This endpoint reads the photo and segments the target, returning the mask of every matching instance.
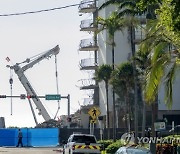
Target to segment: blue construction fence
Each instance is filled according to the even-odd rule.
[[[59,129],[57,128],[23,128],[21,129],[23,136],[23,140],[22,138],[23,146],[28,147],[54,147],[59,145]],[[18,129],[8,128],[10,129],[0,129],[0,146],[16,146],[18,142]]]

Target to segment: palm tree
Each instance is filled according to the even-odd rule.
[[[130,121],[131,119],[131,107],[130,102],[131,104],[130,96],[130,92],[131,94],[134,89],[134,85],[133,87],[134,82],[133,75],[133,68],[131,63],[130,62],[126,62],[121,64],[113,71],[110,82],[113,85],[115,93],[120,97],[124,96],[125,100],[126,108],[127,122],[128,130],[130,133],[131,129]]]
[[[114,38],[115,32],[119,30],[120,30],[121,32],[124,27],[124,23],[122,19],[123,18],[119,18],[118,13],[119,12],[112,12],[111,16],[109,18],[105,19],[101,17],[97,17],[97,21],[96,19],[98,25],[100,25],[100,26],[97,32],[98,33],[106,29],[108,32],[110,44],[112,47],[112,67],[114,70],[114,51],[115,43]]]
[[[134,0],[127,0],[129,1],[123,0],[110,0],[106,2],[99,8],[101,9],[108,6],[108,5],[113,4],[117,5],[118,7],[117,11],[118,13],[119,18],[123,18],[122,17],[126,18],[126,21],[128,21],[124,26],[128,27],[128,28],[130,32],[131,48],[132,55],[134,58],[135,54],[135,45],[134,41],[135,33],[135,27],[137,24],[137,20],[134,20],[134,15],[138,14],[142,14],[142,12],[136,6],[136,1]],[[134,85],[134,97],[135,111],[134,113],[135,119],[134,123],[135,127],[135,138],[137,142],[138,132],[138,87],[136,71],[136,63],[134,59],[132,62],[133,67]],[[130,20],[127,20],[128,19]]]
[[[112,68],[114,71],[114,67],[115,59],[114,61],[115,57],[114,59],[115,51],[114,52],[115,45],[114,36],[116,31],[121,30],[121,32],[124,27],[124,24],[122,19],[118,17],[118,16],[117,12],[113,12],[109,18],[105,19],[101,18],[103,17],[98,17],[97,20],[97,24],[100,25],[100,29],[97,31],[100,32],[106,29],[107,29],[109,36],[110,44],[112,47]],[[115,141],[116,136],[115,129],[116,116],[115,115],[115,94],[113,90],[113,140]]]
[[[119,17],[127,17],[127,15],[131,17],[132,18],[134,18],[135,15],[140,15],[144,13],[144,12],[148,12],[147,17],[155,18],[155,11],[154,11],[157,7],[157,3],[151,2],[147,4],[143,5],[144,6],[146,6],[142,9],[142,0],[109,0],[107,1],[101,5],[99,9],[101,9],[106,7],[110,5],[116,5]],[[136,62],[133,58],[132,64],[133,64],[134,71],[133,76],[134,74],[134,83],[135,91],[134,96],[135,112],[135,139],[137,139],[138,131],[138,108],[137,110],[138,103],[137,105],[138,99],[138,87],[136,71]],[[127,27],[130,29],[131,47],[132,51],[132,55],[134,58],[135,54],[135,45],[133,41],[134,39],[134,26],[133,24]],[[139,5],[140,3],[141,5]]]
[[[151,62],[151,66],[150,66],[146,76],[145,97],[148,102],[154,102],[158,93],[158,90],[163,79],[164,79],[165,83],[166,89],[165,101],[168,107],[171,108],[173,100],[172,99],[172,87],[176,71],[179,66],[180,56],[180,46],[177,42],[179,41],[172,41],[171,36],[169,36],[167,31],[164,28],[164,27],[159,24],[158,19],[154,20],[149,23],[152,26],[147,26],[147,34],[146,39],[140,44],[144,45],[148,44],[149,52],[149,57]]]
[[[148,57],[149,51],[147,46],[144,46],[143,49],[143,51],[139,50],[136,53],[135,58],[137,66],[138,74],[139,84],[141,88],[141,98],[143,106],[142,113],[143,117],[142,115],[142,137],[146,136],[145,135],[146,119],[146,102],[144,98],[144,94],[142,89],[144,89],[145,81],[145,76],[148,69],[150,65],[150,61]]]
[[[109,91],[108,93],[108,84],[111,77],[112,69],[112,67],[110,65],[104,64],[100,66],[99,66],[95,73],[95,79],[99,82],[103,80],[105,82],[106,96],[106,102],[107,106],[106,115],[107,116],[106,120],[106,124],[108,131],[108,139],[110,139],[110,135],[109,122],[110,124],[109,117],[109,104],[108,99],[109,101],[108,95]]]
[[[141,9],[136,5],[139,0],[109,0],[107,1],[100,6],[99,9],[100,10],[110,5],[113,5],[117,6],[117,11],[119,12],[119,16],[130,15],[134,16],[135,15],[139,15],[143,13],[144,13],[145,10],[141,11]]]
[[[149,65],[146,65],[144,73],[145,81],[144,95],[145,101],[152,105],[152,113],[154,110],[154,106],[155,108],[154,102],[156,102],[157,101],[158,91],[163,79],[165,79],[166,90],[165,101],[169,109],[172,105],[173,100],[172,99],[172,86],[175,76],[176,70],[179,66],[178,65],[178,60],[180,60],[179,52],[180,47],[176,40],[174,42],[172,38],[171,40],[171,35],[168,35],[168,33],[164,28],[163,26],[159,24],[159,19],[154,19],[156,20],[148,20],[148,22],[146,28],[146,39],[141,42],[140,47],[141,52],[145,54],[147,57],[146,63],[148,61]],[[154,127],[153,123],[155,122],[154,112],[152,115],[152,131],[153,137],[155,134]]]

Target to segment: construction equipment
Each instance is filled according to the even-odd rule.
[[[56,56],[59,52],[60,49],[58,45],[57,46],[47,51],[42,54],[41,54],[34,59],[30,59],[30,58],[27,59],[21,63],[16,63],[15,65],[11,66],[10,67],[11,70],[12,68],[17,75],[21,83],[25,89],[27,93],[27,96],[34,96],[32,97],[31,97],[33,101],[36,106],[36,107],[39,111],[39,115],[43,115],[42,116],[46,122],[47,121],[51,119],[51,118],[47,111],[43,105],[41,101],[38,97],[35,91],[28,80],[24,72],[30,68],[31,68],[36,64],[43,60],[43,59],[47,59],[52,58],[50,57],[54,55]],[[29,98],[29,101],[31,108],[36,124],[37,124],[37,122],[34,111],[33,111],[31,103]],[[29,63],[21,67],[20,64],[24,64],[22,63]]]

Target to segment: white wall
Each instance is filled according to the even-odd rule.
[[[131,54],[131,49],[130,42],[128,36],[128,32],[126,28],[123,32],[119,31],[115,33],[115,44],[116,42],[115,51],[115,64],[117,65],[123,62],[127,61],[127,59],[129,55],[130,52]],[[103,64],[112,64],[112,46],[108,44],[109,42],[108,31],[106,30],[104,30],[98,34],[98,44],[99,48],[98,55],[98,60],[99,66]],[[104,81],[102,81],[99,85],[99,102],[101,110],[101,115],[106,115],[106,108],[107,104],[106,99],[106,94]],[[98,12],[98,16],[100,16],[104,18],[107,18],[110,14],[111,16],[111,12],[115,10],[115,7],[111,6],[101,10]],[[109,111],[112,111],[112,89],[110,85],[109,92]],[[98,2],[100,5],[105,2],[101,0]]]

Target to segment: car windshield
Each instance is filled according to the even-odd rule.
[[[90,143],[96,143],[96,141],[94,137],[93,136],[89,136],[81,135],[79,136],[74,136],[72,142],[83,143],[89,142]]]
[[[129,148],[131,149],[127,149],[127,153],[130,154],[149,154],[151,153],[147,150],[145,149],[133,149]]]
[[[117,152],[114,154],[151,154],[151,152],[149,150],[145,149],[131,148],[122,147],[120,148],[119,148]]]

